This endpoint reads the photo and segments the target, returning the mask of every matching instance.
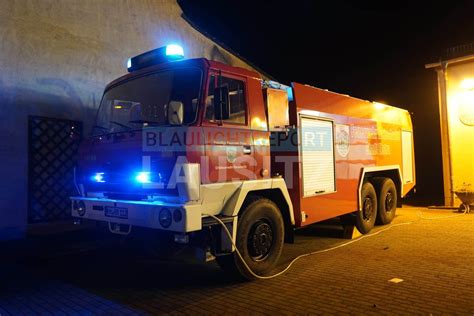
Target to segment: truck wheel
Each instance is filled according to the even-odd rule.
[[[255,274],[260,275],[268,274],[276,265],[281,254],[284,241],[284,222],[280,211],[273,201],[263,198],[259,198],[249,203],[241,213],[238,222],[236,241],[236,245],[245,261],[250,268]],[[236,252],[230,255],[217,257],[218,264],[225,270],[248,280],[258,279],[250,273]]]
[[[377,216],[377,198],[375,190],[373,186],[370,182],[365,182],[362,187],[361,196],[361,208],[356,214],[356,226],[359,231],[363,234],[367,234],[373,227],[375,223]]]
[[[374,183],[376,191],[378,202],[378,211],[376,223],[380,225],[385,225],[391,223],[396,214],[397,200],[397,192],[396,187],[393,181],[389,178],[376,178]]]

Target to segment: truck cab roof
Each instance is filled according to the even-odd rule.
[[[133,71],[118,78],[109,83],[106,87],[105,90],[120,83],[131,79],[137,77],[150,73],[174,68],[189,67],[196,67],[204,69],[222,70],[222,71],[241,75],[258,79],[262,80],[262,76],[258,72],[239,67],[232,66],[216,61],[211,60],[204,58],[195,58],[191,59],[187,59],[176,61],[171,61],[164,63],[153,65],[139,70]]]

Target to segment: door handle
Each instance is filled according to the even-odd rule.
[[[243,148],[243,153],[246,155],[250,155],[251,153],[251,146],[249,145],[244,145]]]

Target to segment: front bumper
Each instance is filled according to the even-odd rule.
[[[201,230],[202,226],[201,204],[182,204],[165,201],[140,201],[116,200],[103,198],[81,197],[71,197],[72,204],[72,216],[76,218],[93,220],[126,225],[137,226],[156,229],[183,233]],[[159,217],[160,211],[164,208],[170,210],[172,214],[177,210],[182,214],[180,221],[173,218],[170,227],[164,227],[160,224]],[[127,209],[126,214],[118,214],[114,216],[107,215],[106,208],[109,207]],[[85,209],[79,213],[74,206],[75,201],[77,202],[82,201],[85,205]]]

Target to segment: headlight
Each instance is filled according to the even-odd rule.
[[[150,172],[140,172],[136,174],[135,179],[136,182],[144,184],[151,183],[151,177]]]
[[[171,227],[170,226],[172,222],[172,215],[170,210],[166,208],[162,208],[160,211],[159,216],[159,221],[161,226],[165,228]]]
[[[74,209],[75,209],[80,217],[84,216],[86,212],[86,206],[84,202],[82,201],[74,201],[73,204]]]
[[[99,173],[95,173],[91,178],[91,179],[93,182],[102,183],[106,182],[104,178],[104,173],[102,172],[97,172]]]

